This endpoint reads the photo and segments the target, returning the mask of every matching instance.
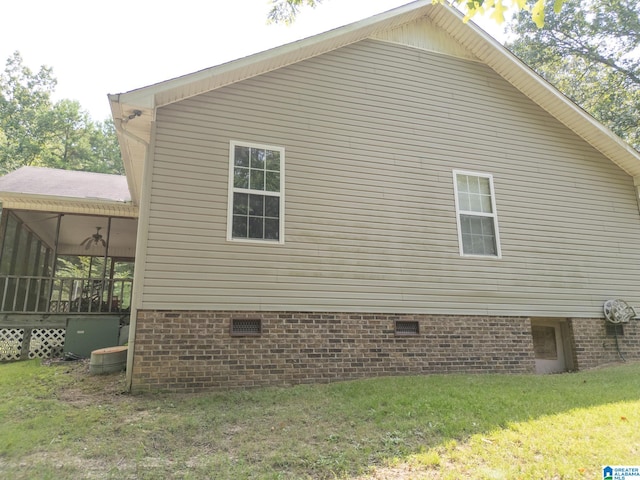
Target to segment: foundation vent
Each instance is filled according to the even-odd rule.
[[[624,326],[621,324],[615,324],[607,323],[606,326],[606,335],[609,336],[624,336]]]
[[[231,336],[260,336],[262,333],[261,319],[232,319],[231,326]]]
[[[419,335],[419,321],[395,321],[395,334],[404,336],[409,335]]]

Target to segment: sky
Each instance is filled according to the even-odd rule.
[[[36,72],[42,64],[53,68],[53,75],[58,81],[54,98],[77,100],[95,121],[102,121],[110,117],[107,94],[121,93],[194,72],[348,24],[405,4],[410,0],[326,0],[315,9],[304,8],[293,25],[267,24],[267,15],[270,7],[268,0],[7,0],[0,7],[2,20],[0,30],[0,58],[3,70],[7,59],[16,51],[20,51],[25,65]],[[478,23],[498,37],[502,28],[480,19]]]

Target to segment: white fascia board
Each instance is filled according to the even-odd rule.
[[[432,0],[419,0],[414,2],[360,21],[336,28],[329,31],[223,64],[128,92],[109,96],[111,101],[143,109],[151,109],[169,104],[288,65],[341,47],[367,38],[378,31],[400,25],[429,14],[433,8],[449,8],[431,4]]]
[[[314,36],[190,74],[124,93],[108,95],[113,118],[120,141],[121,151],[131,197],[136,205],[141,201],[142,173],[151,133],[151,126],[155,118],[157,108],[188,98],[298,62],[364,39],[383,29],[392,28],[429,14],[430,10],[437,7],[432,4],[431,0],[421,0],[363,20]]]
[[[599,151],[631,176],[640,176],[640,154],[536,73],[496,40],[472,22],[463,23],[463,14],[454,8],[446,5],[433,5],[431,0],[421,0],[330,31],[224,64],[128,92],[109,96],[116,126],[125,122],[135,109],[142,111],[141,117],[132,119],[124,128],[136,137],[148,140],[156,108],[176,102],[283,67],[370,37],[380,31],[410,22],[424,16],[428,16],[471,52],[521,92]],[[122,151],[126,162],[130,162],[127,177],[141,169],[133,166],[145,160],[139,149],[130,144],[129,152]],[[139,181],[132,178],[130,186],[135,203],[139,200]],[[124,142],[131,144],[133,139],[121,137]]]
[[[609,129],[572,101],[486,32],[472,22],[462,23],[463,15],[455,9],[444,8],[434,11],[434,21],[448,32],[459,42],[521,92],[599,151],[631,176],[640,176],[640,154]]]

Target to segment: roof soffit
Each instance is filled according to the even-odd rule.
[[[386,29],[392,29],[429,15],[430,11],[439,6],[433,6],[431,0],[420,0],[361,21],[332,30],[324,33],[214,67],[132,91],[108,96],[121,148],[122,157],[131,194],[134,204],[140,205],[145,161],[157,108],[241,81],[336,49],[370,37]]]
[[[153,89],[154,106],[159,107],[169,104],[234,83],[320,55],[376,35],[386,30],[392,30],[425,17],[436,7],[429,2],[419,1],[373,17],[320,34],[224,64],[171,80],[138,91],[128,92],[125,96],[134,95],[148,89]]]
[[[631,175],[640,177],[640,154],[568,99],[507,50],[498,42],[472,23],[464,23],[459,12],[443,5],[433,5],[430,0],[421,0],[379,15],[325,33],[188,75],[129,92],[110,96],[115,122],[124,121],[126,131],[144,142],[149,142],[153,117],[156,108],[176,102],[304,60],[368,38],[394,42],[460,56],[485,63],[519,90]],[[138,203],[145,149],[143,144],[121,133],[121,141],[129,145],[122,150],[131,160],[124,160],[128,177],[135,174],[132,191],[134,202]],[[143,114],[127,123],[128,115],[139,108]],[[417,39],[426,32],[430,33],[428,39]]]
[[[451,37],[530,99],[574,132],[630,175],[634,177],[640,175],[640,154],[606,127],[564,95],[488,34],[471,22],[468,26],[461,21],[462,15],[443,9],[436,9],[433,14],[433,21],[451,35]]]
[[[138,218],[138,208],[130,203],[126,203],[109,201],[103,201],[96,199],[89,199],[51,196],[46,195],[26,194],[7,192],[0,193],[0,203],[4,209],[43,211],[58,213],[78,213],[92,215],[110,216]]]

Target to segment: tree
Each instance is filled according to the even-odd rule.
[[[54,103],[51,98],[57,83],[50,68],[42,66],[37,73],[23,65],[22,57],[17,51],[7,60],[5,71],[0,74],[0,175],[24,166],[42,166],[109,173],[124,173],[114,128],[111,122],[93,122],[77,101],[64,100]]]
[[[103,173],[114,173],[123,175],[125,172],[121,157],[120,148],[116,133],[115,126],[112,119],[108,119],[103,122],[94,122],[94,128],[91,134],[93,139],[91,143],[93,153],[93,157],[98,163],[93,167],[92,171]]]
[[[462,7],[466,13],[465,22],[475,15],[489,13],[491,18],[500,24],[505,21],[505,12],[511,9],[524,12],[541,28],[544,24],[546,15],[550,9],[546,2],[553,3],[553,11],[559,12],[565,0],[433,0],[433,3],[439,3]],[[314,8],[324,0],[271,0],[272,7],[268,15],[269,21],[289,23],[293,22],[302,7],[307,6]]]
[[[53,106],[52,137],[49,148],[43,152],[42,163],[48,166],[65,169],[84,170],[102,173],[115,173],[122,174],[123,170],[118,143],[113,122],[109,120],[104,123],[94,123],[86,112],[82,111],[79,103],[75,101],[63,100]]]
[[[5,72],[0,77],[0,173],[5,173],[23,165],[34,165],[42,155],[44,147],[47,143],[50,130],[49,126],[53,116],[51,112],[52,108],[50,97],[55,88],[56,81],[52,76],[51,69],[43,66],[36,74],[22,65],[21,55],[17,52],[7,60]]]
[[[561,15],[551,13],[542,29],[537,28],[527,17],[520,14],[510,23],[510,29],[519,38],[507,46],[524,61],[571,99],[637,149],[640,149],[640,128],[638,114],[640,110],[640,6],[636,0],[567,0]]]

